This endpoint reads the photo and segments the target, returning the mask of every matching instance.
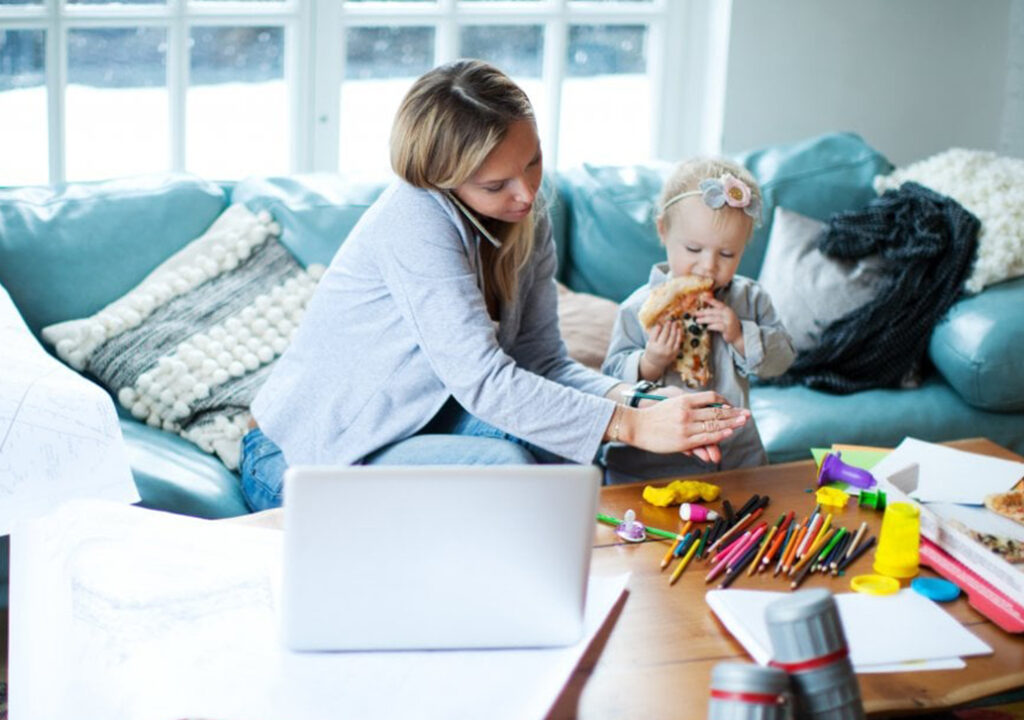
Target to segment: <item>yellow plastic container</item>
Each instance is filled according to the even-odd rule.
[[[896,502],[888,505],[885,510],[877,549],[875,554],[874,569],[877,573],[895,578],[909,578],[919,574],[920,524],[920,513],[917,505],[906,502]]]

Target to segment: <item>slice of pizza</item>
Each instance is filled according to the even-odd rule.
[[[693,275],[685,275],[671,279],[653,290],[639,311],[638,317],[643,327],[647,330],[664,321],[677,321],[682,323],[685,334],[674,366],[685,384],[692,388],[706,387],[711,381],[711,334],[696,319],[696,312],[706,306],[712,295],[713,280]]]
[[[984,506],[993,512],[1024,525],[1024,490],[1012,490],[1004,493],[998,493],[989,495],[984,498]]]

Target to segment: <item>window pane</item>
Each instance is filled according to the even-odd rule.
[[[122,4],[145,5],[166,4],[166,0],[65,0],[70,5],[118,5]]]
[[[563,84],[558,166],[564,168],[584,162],[613,164],[639,162],[649,159],[651,139],[650,96],[650,79],[647,73],[646,50],[647,27],[643,25],[617,26],[570,26],[567,65],[567,77]]]
[[[514,78],[540,78],[542,73],[543,43],[543,27],[538,25],[518,26],[501,25],[497,26],[473,26],[461,27],[459,57],[469,57],[482,59],[496,66]]]
[[[45,79],[45,32],[41,30],[0,30],[0,185],[45,184],[48,180],[48,142],[47,101]]]
[[[510,76],[529,96],[541,130],[541,136],[545,135],[545,123],[549,116],[542,79],[544,38],[544,28],[539,25],[513,26],[506,25],[494,26],[474,26],[462,26],[460,34],[459,56],[478,58],[493,64]]]
[[[166,31],[162,28],[72,29],[68,34],[68,84],[66,92],[66,130],[67,134],[66,175],[69,180],[95,179],[166,170],[169,166],[169,129],[168,93],[166,85]]]
[[[390,171],[388,141],[395,112],[413,80],[434,66],[434,29],[430,27],[360,27],[348,29],[346,36],[346,70],[341,90],[340,111],[340,170],[346,173],[363,173],[376,176],[385,175]]]
[[[41,5],[43,0],[0,0],[0,6],[9,5]]]
[[[284,28],[278,27],[199,27],[191,29],[190,85],[187,98],[185,140],[187,169],[205,177],[227,180],[236,179],[252,174],[282,174],[290,170],[290,145],[289,100],[284,78]]]

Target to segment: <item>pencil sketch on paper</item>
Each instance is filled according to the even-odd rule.
[[[47,354],[24,323],[6,292],[0,287],[0,414],[0,534],[8,534],[16,521],[39,516],[66,500],[78,497],[91,497],[130,502],[138,499],[112,399],[100,388]]]

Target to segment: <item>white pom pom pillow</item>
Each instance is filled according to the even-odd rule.
[[[135,288],[94,315],[45,327],[41,336],[54,347],[59,357],[77,370],[88,373],[115,394],[120,404],[138,420],[179,434],[207,452],[215,453],[229,469],[237,469],[241,439],[251,418],[247,409],[275,359],[286,349],[324,267],[316,264],[304,269],[277,240],[281,230],[265,210],[256,215],[239,203],[226,209],[205,233],[158,266]]]

